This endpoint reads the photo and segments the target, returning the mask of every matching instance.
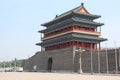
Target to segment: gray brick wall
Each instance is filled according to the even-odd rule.
[[[51,58],[52,58],[52,71],[67,71],[78,72],[80,67],[79,59],[80,57],[80,53],[75,51],[76,49],[76,47],[71,47],[63,49],[62,49],[50,51],[42,52],[38,52],[34,55],[28,59],[24,62],[24,70],[27,71],[34,71],[34,67],[36,64],[37,68],[36,71],[47,71],[48,65],[48,59]],[[88,73],[92,72],[91,71],[91,52],[90,50],[86,50],[83,54],[82,52],[82,68],[83,72]],[[115,50],[108,50],[108,58],[109,72],[114,73],[116,68],[115,61]],[[106,51],[104,50],[105,51],[100,51],[100,72],[102,73],[106,73],[107,69],[106,68]],[[97,51],[93,51],[92,57],[94,58],[92,58],[93,64],[93,71],[94,73],[98,73],[98,53]],[[119,64],[119,50],[117,48],[117,58],[118,58],[117,62],[118,62],[117,64]],[[116,66],[118,66],[118,70],[120,70],[120,69],[119,65]]]

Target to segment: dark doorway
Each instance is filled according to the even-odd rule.
[[[53,63],[52,58],[49,58],[48,61],[47,71],[50,72],[51,72],[52,68],[52,61]]]

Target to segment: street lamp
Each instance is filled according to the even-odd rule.
[[[83,49],[80,47],[78,47],[78,49],[77,47],[75,51],[80,53],[79,61],[80,65],[79,73],[82,74],[83,73],[82,68],[82,57],[81,57],[83,52],[85,52],[85,49]]]

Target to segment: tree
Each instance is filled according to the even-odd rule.
[[[22,67],[22,60],[20,60],[14,59],[16,60],[8,61],[0,62],[0,67],[4,68],[5,67]]]

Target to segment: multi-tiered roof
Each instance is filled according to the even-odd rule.
[[[53,19],[53,20],[43,24],[41,25],[46,27],[47,28],[38,32],[45,34],[44,35],[43,39],[42,37],[42,41],[43,42],[36,44],[41,46],[45,48],[47,49],[45,50],[51,50],[65,48],[66,45],[66,47],[73,46],[77,46],[87,48],[91,48],[92,45],[92,48],[97,49],[97,44],[101,44],[99,43],[106,40],[108,40],[100,37],[99,37],[101,33],[102,32],[98,32],[97,28],[103,26],[101,25],[105,25],[102,23],[94,22],[94,19],[100,18],[102,16],[90,14],[85,8],[82,2],[81,6],[75,8],[60,15],[56,15],[55,19]]]

